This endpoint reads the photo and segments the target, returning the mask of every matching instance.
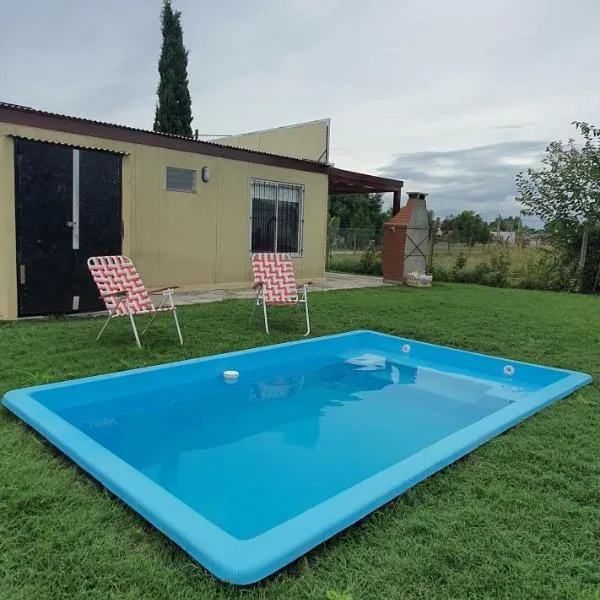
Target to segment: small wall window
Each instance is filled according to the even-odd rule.
[[[252,253],[271,252],[278,252],[296,255],[301,255],[303,201],[304,191],[303,186],[258,180],[253,180],[252,184],[251,229],[251,236],[250,249]]]
[[[196,192],[196,188],[197,174],[196,170],[185,169],[172,167],[166,167],[166,191],[173,191],[193,193]]]

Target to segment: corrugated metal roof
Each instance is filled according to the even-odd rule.
[[[206,149],[208,155],[220,155],[242,161],[244,156],[248,157],[248,162],[264,162],[259,159],[264,158],[267,164],[273,164],[280,161],[290,168],[294,168],[293,165],[302,170],[310,170],[320,172],[328,172],[329,165],[314,160],[302,159],[253,150],[237,148],[204,140],[196,140],[182,136],[168,134],[111,123],[45,111],[25,106],[0,101],[0,109],[20,114],[63,120],[75,124],[80,124],[85,131],[80,132],[84,135],[92,135],[84,125],[105,127],[117,131],[154,137],[155,141],[154,145],[164,145],[156,142],[161,138],[165,141],[178,141],[188,146],[193,144],[195,152],[202,153],[202,149]],[[14,122],[4,114],[0,111],[0,121]],[[137,142],[132,139],[132,143],[145,143],[141,141]],[[124,141],[120,135],[118,141]],[[172,147],[173,143],[167,146]],[[22,123],[22,119],[17,122]],[[100,137],[109,137],[105,135]]]
[[[106,148],[99,146],[94,146],[73,144],[63,143],[36,137],[16,135],[9,136],[15,139],[37,142],[41,142],[57,146],[73,148],[84,150],[88,150],[101,151],[124,156],[129,154],[128,152],[115,150],[110,148]]]

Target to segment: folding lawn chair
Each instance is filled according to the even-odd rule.
[[[141,335],[145,333],[159,312],[172,312],[174,317],[176,329],[181,345],[183,345],[183,340],[177,316],[176,307],[173,301],[173,288],[162,288],[151,290],[146,289],[132,261],[127,256],[118,256],[102,256],[90,257],[87,262],[92,277],[98,289],[109,315],[96,339],[100,338],[112,318],[123,316],[129,317],[138,347],[141,348],[140,340],[134,320],[134,315],[145,314],[153,315]],[[163,300],[159,306],[155,307],[149,295],[162,292]]]
[[[252,254],[252,266],[254,281],[254,287],[257,291],[256,301],[254,305],[250,319],[251,321],[257,307],[262,305],[264,314],[265,331],[269,333],[267,310],[267,306],[295,306],[299,307],[303,304],[305,308],[307,332],[303,335],[308,336],[310,332],[310,326],[307,295],[308,284],[297,286],[292,263],[289,255],[276,253]]]

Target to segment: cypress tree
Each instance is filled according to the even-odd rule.
[[[161,15],[162,45],[158,68],[160,79],[157,92],[158,100],[156,107],[154,125],[154,131],[192,137],[191,122],[192,124],[191,99],[188,87],[188,78],[187,73],[188,53],[183,43],[180,11],[174,11],[171,5],[171,0],[165,0]]]

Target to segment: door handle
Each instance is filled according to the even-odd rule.
[[[25,285],[26,279],[26,268],[24,264],[20,264],[22,265],[19,265],[19,281],[21,285]]]
[[[73,221],[67,221],[66,224],[66,226],[70,228],[74,228],[74,224],[75,225]]]

